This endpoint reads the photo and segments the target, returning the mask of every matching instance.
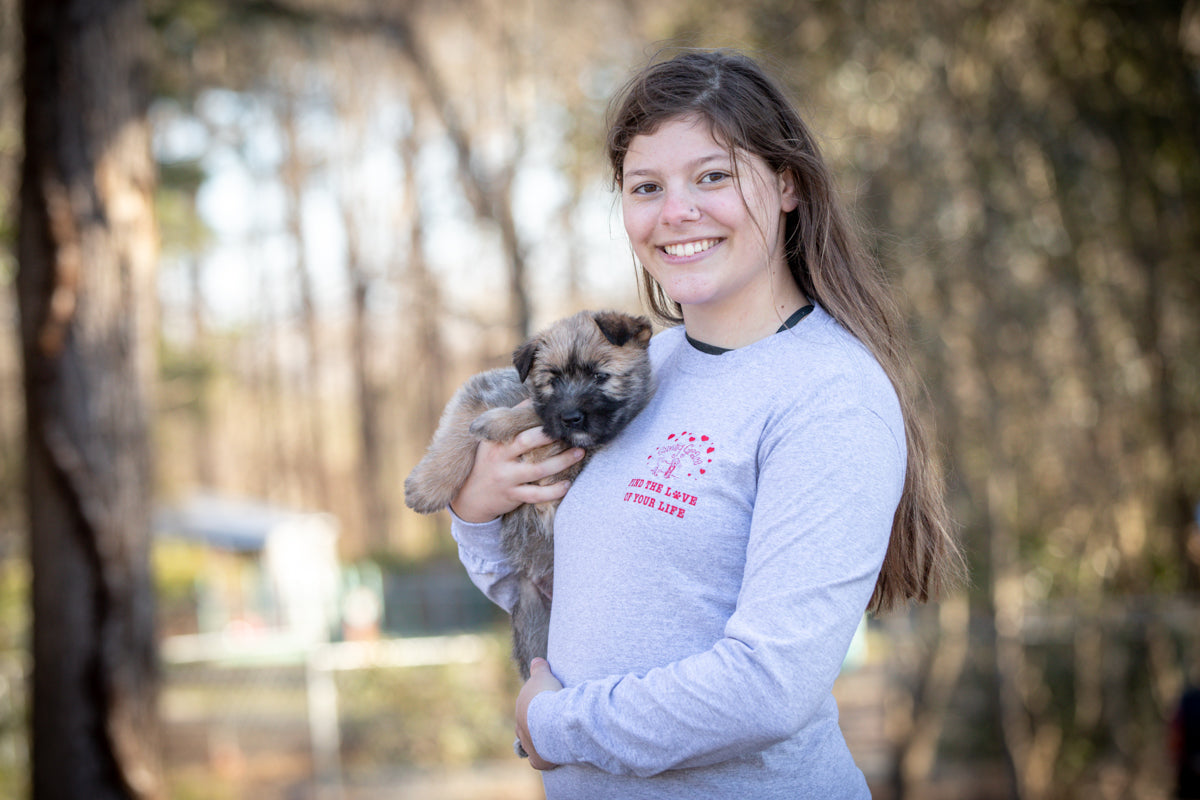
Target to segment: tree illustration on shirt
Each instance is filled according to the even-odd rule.
[[[678,434],[670,434],[667,438],[668,443],[657,448],[656,453],[647,457],[652,463],[650,472],[657,477],[668,479],[678,477],[677,472],[682,466],[685,470],[690,466],[695,472],[684,471],[683,477],[695,478],[706,473],[705,466],[712,461],[711,456],[715,448],[711,443],[708,436],[692,434],[685,431]]]

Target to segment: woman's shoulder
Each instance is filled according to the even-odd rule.
[[[881,381],[890,385],[885,372],[869,348],[823,309],[817,307],[799,326],[774,336],[775,344],[788,351],[788,356],[777,360],[790,364],[794,370],[825,379],[865,380],[869,382]]]
[[[682,345],[686,344],[685,331],[683,325],[675,325],[664,329],[654,334],[649,343],[649,352],[652,364],[658,365]]]
[[[777,335],[780,346],[787,349],[787,355],[774,360],[788,373],[784,380],[798,387],[804,387],[804,404],[811,406],[854,406],[868,409],[894,424],[900,424],[899,401],[891,380],[870,349],[826,312],[818,308],[797,329],[797,336],[788,338],[789,330]],[[811,321],[812,325],[801,333],[798,329]]]
[[[650,342],[650,347],[651,351],[656,349],[669,348],[676,346],[680,343],[685,341],[685,330],[683,325],[674,325],[664,328],[653,335]]]

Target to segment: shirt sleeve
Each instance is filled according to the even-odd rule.
[[[501,547],[501,518],[482,523],[470,523],[462,520],[448,508],[451,518],[451,536],[457,541],[459,557],[473,583],[494,603],[511,614],[517,595],[516,576]]]
[[[538,695],[529,708],[528,723],[535,746],[543,757],[557,764],[585,763],[611,773],[648,777],[670,769],[705,766],[756,753],[796,735],[831,701],[831,690],[852,637],[871,596],[888,543],[906,469],[903,443],[874,411],[854,405],[816,414],[795,414],[785,430],[765,433],[758,455],[759,472],[741,587],[736,606],[720,638],[710,649],[640,674],[617,675]]]

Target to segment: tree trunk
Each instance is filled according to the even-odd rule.
[[[913,703],[911,724],[897,749],[895,786],[897,799],[928,796],[931,778],[937,759],[940,739],[944,730],[953,694],[961,676],[969,645],[970,606],[966,593],[960,592],[943,600],[937,608],[937,636],[922,655],[918,673],[919,677]]]
[[[202,366],[202,371],[193,385],[195,404],[194,411],[189,416],[191,431],[191,446],[194,452],[194,467],[198,485],[215,491],[218,487],[218,474],[216,454],[216,437],[213,423],[212,394],[213,375],[210,368],[212,361],[212,346],[208,330],[202,286],[202,270],[200,257],[193,255],[187,262],[190,296],[189,300],[193,334],[192,347],[193,356]]]
[[[309,405],[300,412],[305,415],[309,450],[308,469],[303,477],[303,485],[312,493],[318,508],[331,509],[331,492],[329,486],[329,463],[322,401],[324,372],[320,327],[316,305],[316,290],[309,266],[302,222],[304,181],[307,172],[297,130],[296,99],[289,95],[284,98],[285,107],[279,120],[286,144],[286,159],[281,172],[285,191],[287,229],[295,247],[292,265],[301,302],[301,319],[307,351],[307,372],[302,378],[301,399]]]
[[[408,254],[397,284],[408,289],[411,296],[405,301],[411,310],[407,316],[411,323],[402,334],[415,344],[410,353],[414,378],[409,385],[415,387],[415,394],[406,405],[414,410],[407,429],[413,432],[420,445],[411,453],[418,458],[435,430],[448,396],[446,388],[449,358],[439,325],[446,313],[439,284],[425,256],[425,216],[418,198],[419,187],[416,174],[418,142],[412,136],[400,146],[405,175],[404,188],[409,205],[406,215],[408,222]]]
[[[386,550],[390,544],[390,521],[383,483],[384,462],[380,389],[371,367],[371,336],[368,303],[370,276],[362,259],[358,233],[348,199],[343,199],[342,212],[347,245],[346,261],[347,279],[351,288],[351,359],[357,400],[359,452],[359,486],[363,509],[364,544],[376,553]]]
[[[149,560],[152,479],[146,391],[152,375],[153,276],[157,242],[152,209],[154,175],[145,112],[145,9],[133,0],[23,0],[26,67],[25,158],[22,171],[18,286],[26,400],[27,484],[33,574],[32,795],[35,799],[158,797],[162,792],[155,742],[157,673]]]

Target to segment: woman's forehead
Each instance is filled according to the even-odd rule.
[[[630,141],[621,165],[621,183],[668,168],[699,169],[708,166],[736,167],[739,173],[745,170],[773,172],[764,158],[742,147],[731,147],[706,117],[695,113],[668,118],[648,132],[636,136]]]
[[[674,160],[693,161],[716,159],[741,161],[753,155],[739,147],[730,147],[726,140],[707,118],[697,114],[687,114],[666,119],[648,130],[633,137],[629,142],[622,163],[622,170],[625,175],[637,170],[631,163],[670,157]]]

